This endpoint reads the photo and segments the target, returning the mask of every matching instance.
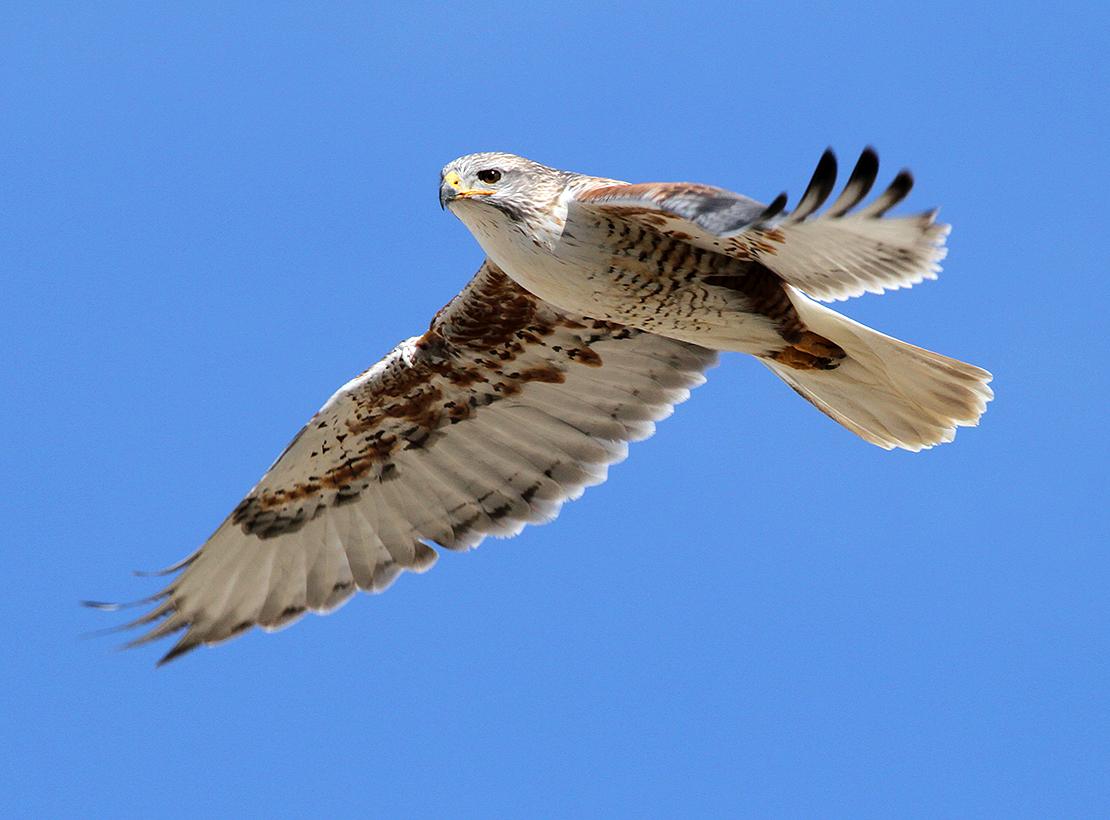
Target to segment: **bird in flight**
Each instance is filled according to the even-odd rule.
[[[436,315],[427,331],[400,343],[384,359],[340,388],[302,429],[250,492],[197,551],[163,573],[174,576],[164,589],[141,602],[151,609],[122,628],[147,628],[129,647],[183,632],[161,663],[257,626],[274,631],[309,612],[330,612],[359,590],[381,592],[403,571],[424,572],[437,561],[437,549],[469,550],[488,536],[514,536],[526,525],[552,521],[563,503],[606,478],[607,467],[625,458],[628,442],[642,439],[699,385],[721,350],[751,354],[822,412],[873,445],[917,451],[953,439],[957,427],[975,425],[992,396],[987,371],[886,336],[819,304],[916,284],[936,277],[949,227],[935,222],[935,211],[909,216],[887,216],[914,184],[905,170],[872,202],[860,208],[878,176],[878,156],[869,148],[862,153],[842,191],[823,212],[838,175],[834,154],[826,150],[796,207],[788,213],[784,193],[767,205],[720,188],[690,183],[628,183],[558,170],[509,153],[477,153],[450,162],[440,174],[439,201],[467,226],[487,256],[472,281]]]

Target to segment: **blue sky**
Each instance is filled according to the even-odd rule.
[[[1107,701],[1110,564],[1106,539],[1107,131],[1106,4],[1011,5],[996,11],[942,3],[902,13],[856,4],[728,3],[628,7],[606,4],[411,5],[404,12],[354,4],[6,4],[0,15],[0,268],[5,521],[0,795],[4,816],[782,816],[1091,815],[1110,811]],[[506,149],[561,167],[632,180],[692,179],[769,199],[785,187],[798,196],[821,150],[832,144],[847,165],[867,143],[878,147],[886,175],[907,164],[919,179],[908,208],[938,206],[954,228],[940,281],[843,306],[857,320],[993,370],[998,396],[978,429],[961,431],[955,444],[915,456],[868,447],[815,412],[753,361],[730,355],[701,390],[557,522],[440,562],[434,571],[273,636],[255,634],[155,671],[160,647],[122,654],[78,634],[115,621],[77,606],[79,598],[134,599],[156,588],[128,571],[163,566],[191,551],[236,503],[302,423],[339,385],[427,323],[481,262],[476,243],[436,202],[437,169],[457,154]]]

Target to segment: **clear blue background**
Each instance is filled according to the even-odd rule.
[[[0,15],[0,243],[4,667],[0,800],[5,816],[365,815],[369,817],[1087,815],[1108,812],[1107,386],[1107,4],[1001,5],[995,12],[933,2],[910,14],[860,5],[726,2],[636,8],[592,3],[415,6],[406,11],[348,4],[6,4]],[[437,169],[454,156],[481,149],[512,150],[561,167],[633,180],[699,179],[768,199],[785,187],[798,196],[822,148],[836,146],[846,166],[866,143],[878,146],[886,175],[909,164],[920,180],[908,207],[939,205],[955,228],[941,281],[847,304],[849,314],[899,336],[993,369],[998,396],[981,425],[932,453],[883,453],[837,428],[750,360],[729,356],[692,400],[556,523],[440,562],[435,571],[274,636],[257,633],[155,671],[160,646],[119,655],[111,638],[77,638],[117,619],[77,607],[79,598],[134,599],[157,588],[127,571],[168,565],[204,539],[305,420],[344,381],[425,324],[481,262],[476,243],[436,202]]]

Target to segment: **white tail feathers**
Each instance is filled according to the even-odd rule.
[[[953,440],[957,426],[975,426],[994,394],[988,385],[993,376],[983,369],[917,347],[877,332],[809,299],[794,288],[788,288],[792,300],[807,328],[841,346],[848,355],[834,370],[796,369],[767,358],[760,360],[817,408],[866,440],[886,449],[899,448],[915,451]]]

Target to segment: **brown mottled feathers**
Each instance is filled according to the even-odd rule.
[[[489,262],[454,300],[439,312],[426,333],[402,343],[382,361],[343,387],[325,404],[203,547],[174,569],[184,570],[156,597],[154,609],[128,626],[151,627],[132,646],[185,630],[164,661],[196,647],[228,639],[256,625],[276,630],[310,611],[325,612],[339,605],[357,589],[380,592],[404,570],[423,572],[437,560],[433,545],[468,550],[488,535],[513,535],[526,524],[552,520],[563,502],[604,479],[608,465],[624,457],[628,441],[642,439],[700,382],[716,355],[703,348],[609,323],[562,313],[520,288]]]

